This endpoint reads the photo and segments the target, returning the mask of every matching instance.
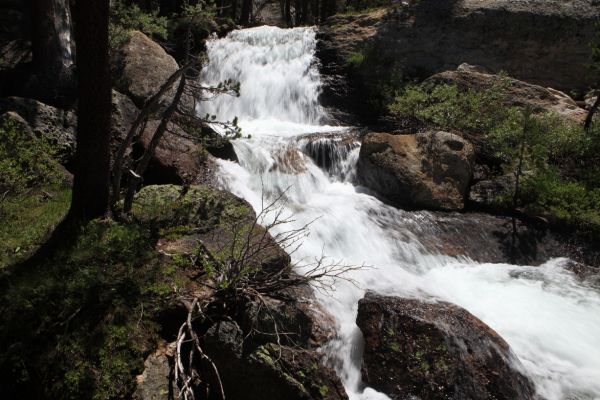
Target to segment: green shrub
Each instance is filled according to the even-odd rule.
[[[0,195],[5,192],[12,193],[20,193],[28,188],[39,185],[54,184],[61,180],[62,175],[60,165],[52,158],[56,152],[50,144],[42,138],[37,140],[33,137],[17,123],[10,119],[6,118],[0,121],[0,172]]]
[[[353,52],[347,57],[346,62],[349,68],[356,68],[360,67],[365,60],[367,55],[363,52]]]
[[[11,283],[1,296],[0,307],[3,317],[0,324],[0,384],[18,386],[21,394],[24,388],[34,387],[46,398],[75,399],[109,399],[130,397],[135,387],[135,376],[142,371],[144,358],[158,338],[157,316],[174,301],[172,283],[175,277],[169,267],[169,261],[157,258],[153,248],[156,241],[153,232],[137,224],[123,224],[101,221],[94,221],[81,231],[75,244],[33,270],[12,272]],[[167,291],[155,291],[158,286],[167,287]]]
[[[448,84],[434,85],[429,84],[409,85],[397,96],[389,107],[390,114],[399,119],[410,118],[423,122],[436,125],[444,128],[480,132],[487,132],[507,118],[509,110],[503,106],[503,82],[483,91],[469,90],[460,90],[457,86]]]
[[[525,180],[521,197],[527,211],[539,214],[546,215],[566,221],[572,224],[589,224],[600,225],[600,188],[589,190],[582,182],[565,182],[556,171],[548,171],[532,176]]]
[[[127,5],[121,0],[111,1],[111,9],[109,29],[110,41],[110,48],[115,50],[129,39],[129,33],[133,30],[138,30],[157,40],[167,40],[167,18],[163,16],[159,16],[157,11],[148,13],[141,9],[135,4]]]

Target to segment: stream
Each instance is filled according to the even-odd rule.
[[[549,399],[600,399],[600,294],[597,289],[584,283],[565,268],[568,259],[552,259],[537,267],[473,262],[468,256],[445,256],[423,239],[435,231],[439,213],[405,211],[386,205],[355,183],[354,174],[360,146],[351,127],[330,126],[324,121],[332,121],[318,102],[321,83],[315,56],[316,30],[309,27],[286,29],[265,26],[231,32],[227,37],[207,41],[209,62],[202,72],[203,82],[212,86],[231,78],[241,83],[241,97],[222,96],[203,104],[202,113],[216,114],[219,120],[238,118],[244,137],[233,142],[240,163],[219,160],[221,185],[249,202],[258,213],[267,201],[283,195],[285,211],[294,221],[275,228],[283,231],[308,226],[310,233],[293,257],[299,273],[307,270],[311,261],[323,254],[336,262],[368,266],[347,273],[352,282],[343,279],[335,280],[332,292],[315,292],[318,300],[336,319],[337,336],[323,350],[327,359],[339,375],[351,399],[373,400],[388,398],[361,383],[362,335],[355,323],[358,302],[367,290],[398,296],[449,301],[463,307],[497,331],[510,345],[525,373],[532,379],[540,396]]]

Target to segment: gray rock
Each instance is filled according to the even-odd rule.
[[[520,363],[507,344],[495,331],[464,309],[446,302],[428,302],[417,300],[382,296],[369,293],[359,302],[357,321],[365,340],[362,375],[366,384],[388,395],[394,400],[417,398],[424,400],[445,399],[461,400],[472,399],[522,400],[535,398],[534,386],[520,370]]]
[[[338,15],[330,17],[320,29],[317,53],[322,62],[321,70],[325,84],[323,96],[328,105],[340,106],[357,113],[365,109],[364,92],[381,92],[380,79],[390,80],[400,74],[424,78],[433,74],[457,68],[461,63],[480,65],[490,72],[506,71],[510,76],[545,87],[552,87],[568,93],[572,90],[582,92],[595,85],[595,77],[588,67],[591,53],[590,43],[596,32],[596,22],[600,16],[600,3],[587,0],[428,0],[415,2],[409,7],[396,6],[356,15]],[[348,73],[347,62],[353,54],[365,54],[373,58],[372,62],[363,63],[362,68],[353,71],[351,80],[344,82],[343,76]],[[378,68],[378,76],[373,76],[373,66]],[[349,82],[352,91],[344,84]]]
[[[17,113],[26,120],[34,132],[39,137],[44,137],[49,140],[55,145],[59,152],[58,156],[65,162],[73,159],[75,152],[75,143],[77,120],[74,112],[60,109],[51,106],[32,99],[16,97],[10,97],[8,98],[0,99],[0,112],[13,111]]]
[[[133,400],[163,400],[169,398],[170,393],[174,394],[173,398],[177,398],[177,388],[171,378],[172,374],[172,367],[175,348],[175,343],[167,344],[162,342],[156,351],[149,356],[144,362],[144,372],[136,377],[137,385],[136,390],[133,395]]]

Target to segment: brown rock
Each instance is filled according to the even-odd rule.
[[[410,135],[393,135],[385,133],[371,133],[366,135],[361,148],[357,171],[358,178],[366,186],[376,191],[397,205],[412,208],[441,209],[462,209],[472,173],[473,146],[469,142],[457,135],[443,131],[435,132],[431,131]]]
[[[118,51],[113,62],[113,74],[116,78],[115,83],[119,90],[131,97],[137,106],[141,107],[147,99],[156,93],[162,85],[179,68],[177,62],[158,44],[141,32],[135,30],[128,41]],[[174,90],[169,95],[164,96],[168,98],[173,96]]]
[[[449,303],[429,303],[417,300],[381,296],[368,293],[359,303],[357,322],[365,338],[363,365],[363,380],[370,386],[385,393],[393,399],[407,399],[416,397],[423,400],[444,399],[507,399],[533,399],[535,394],[533,384],[513,366],[520,364],[506,342],[492,329],[464,309]]]
[[[199,144],[189,139],[187,134],[178,125],[170,124],[168,130],[162,138],[155,151],[144,177],[145,184],[188,184],[209,183],[213,177],[213,173],[216,168],[213,157]],[[148,146],[156,129],[160,123],[157,119],[147,122],[145,129],[142,133],[139,144],[144,151]]]

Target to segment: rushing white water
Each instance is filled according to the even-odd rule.
[[[336,282],[333,296],[316,293],[324,307],[336,317],[338,337],[323,350],[335,367],[352,399],[386,399],[384,395],[364,386],[360,380],[361,334],[355,323],[358,301],[367,289],[386,294],[446,300],[462,306],[491,326],[510,344],[520,363],[516,362],[534,381],[539,395],[549,399],[600,399],[600,295],[597,290],[581,282],[563,267],[566,260],[554,259],[538,267],[475,263],[466,258],[455,258],[441,255],[419,242],[420,233],[435,228],[435,214],[402,211],[385,205],[351,182],[358,155],[358,143],[354,142],[348,129],[320,125],[326,114],[318,103],[320,82],[318,72],[314,65],[315,33],[311,28],[280,29],[271,27],[260,27],[232,32],[227,38],[211,40],[207,45],[210,62],[202,74],[207,84],[215,84],[228,78],[241,81],[240,98],[221,97],[202,111],[213,113],[224,119],[238,117],[245,134],[251,134],[253,139],[243,139],[233,142],[240,164],[220,161],[222,183],[228,189],[247,200],[259,211],[264,196],[272,198],[286,190],[287,209],[296,219],[288,229],[310,223],[311,234],[294,258],[301,263],[298,268],[302,273],[302,260],[325,254],[337,260],[356,265],[366,264],[373,267],[351,272],[350,277],[359,283],[360,289],[343,280]],[[324,136],[305,135],[319,131]]]

